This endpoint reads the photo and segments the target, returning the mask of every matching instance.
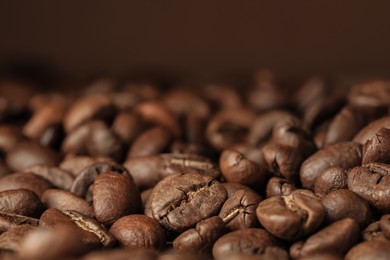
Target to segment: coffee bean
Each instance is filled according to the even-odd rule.
[[[256,192],[254,190],[244,185],[238,183],[224,182],[222,184],[226,190],[227,194],[228,197],[232,196],[235,192],[239,190],[243,190],[252,192]]]
[[[156,260],[158,255],[158,252],[152,249],[145,248],[131,249],[125,249],[121,248],[121,249],[108,250],[102,251],[94,251],[86,255],[81,259],[86,260],[104,260],[108,259],[115,260],[122,260],[129,259],[130,255],[132,260]]]
[[[173,242],[173,246],[175,250],[182,251],[190,251],[200,253],[211,253],[212,248],[216,240],[220,237],[226,232],[226,228],[224,223],[222,219],[218,216],[214,216],[198,223],[195,228],[190,229],[184,232],[177,237]]]
[[[112,172],[106,172],[97,176],[93,185],[93,209],[97,220],[108,226],[114,223],[116,220],[125,215],[139,213],[141,210],[141,199],[140,194],[132,179],[127,176]]]
[[[4,232],[0,235],[0,249],[3,250],[13,251],[17,252],[20,251],[20,246],[22,241],[25,237],[29,233],[37,229],[36,228],[36,227],[26,225],[22,225],[24,226],[17,227]]]
[[[242,190],[238,190],[231,196],[226,200],[219,214],[219,215],[226,224],[226,227],[230,230],[235,230],[260,226],[256,214],[256,209],[258,204],[262,199],[258,194],[252,191]]]
[[[345,218],[351,218],[357,221],[359,225],[363,228],[367,226],[372,220],[372,215],[370,207],[368,203],[362,198],[353,192],[349,190],[345,189],[341,189],[329,193],[321,201],[326,211],[326,222],[333,222]]]
[[[322,172],[316,179],[314,183],[314,189],[315,193],[320,195],[322,196],[327,194],[333,191],[341,189],[346,189],[348,188],[347,181],[348,177],[347,172],[348,171],[344,169],[336,166],[337,167],[330,167],[322,171]]]
[[[214,107],[223,109],[226,108],[238,108],[242,106],[242,102],[239,94],[233,86],[225,84],[206,84],[201,87],[201,93],[203,98],[210,103]]]
[[[229,182],[233,182],[238,183],[249,186],[256,187],[260,186],[265,184],[266,173],[265,169],[263,169],[255,163],[245,158],[244,155],[240,153],[233,150],[224,150],[220,157],[220,163],[219,161],[221,171],[225,179]]]
[[[24,169],[23,172],[32,173],[36,175],[40,176],[47,180],[52,184],[58,188],[64,189],[65,190],[69,190],[74,180],[74,178],[71,174],[66,171],[63,170],[56,167],[52,167],[47,165],[35,165]]]
[[[2,124],[1,126],[0,124],[0,151],[5,152],[7,152],[13,148],[17,143],[23,139],[21,131],[17,128],[10,125],[6,125]]]
[[[390,240],[390,214],[386,214],[388,215],[383,215],[380,220],[380,225],[382,232],[384,236],[385,237]]]
[[[389,147],[390,145],[390,129],[385,128],[381,128],[375,135],[364,144],[363,149],[362,163],[363,165],[368,163],[375,162],[386,163],[390,163],[390,158],[389,160],[388,155],[390,151]]]
[[[61,150],[64,154],[79,155],[85,155],[87,154],[86,141],[88,137],[90,134],[91,128],[90,130],[91,125],[86,123],[81,125],[74,129],[69,133],[68,133],[63,141],[61,148]]]
[[[143,133],[136,138],[131,146],[127,156],[127,158],[143,156],[153,155],[161,153],[165,151],[169,145],[171,141],[172,137],[169,131],[161,127],[155,127],[143,132]]]
[[[33,192],[29,190],[25,189],[17,189],[15,190],[8,190],[0,192],[0,211],[10,213],[33,217],[38,217],[43,211],[43,206],[38,196]]]
[[[371,206],[381,211],[386,212],[390,212],[390,191],[388,188],[390,184],[390,165],[378,163],[370,163],[363,166],[356,167],[349,172],[348,177],[348,189],[354,192],[370,203]]]
[[[141,131],[143,127],[140,118],[133,113],[127,111],[123,111],[123,112],[118,113],[115,118],[111,127],[113,133],[117,135],[125,144],[130,144],[136,137]]]
[[[325,209],[315,195],[311,192],[307,190],[296,190],[287,196],[275,196],[260,202],[256,210],[257,217],[264,228],[277,237],[288,240],[293,240],[301,238],[314,232],[322,223],[325,217]]]
[[[0,210],[0,233],[5,231],[25,225],[32,226],[38,226],[39,222],[39,220],[34,218],[29,217],[16,214],[12,213],[2,212]]]
[[[98,156],[99,157],[81,156],[69,155],[59,164],[59,168],[66,171],[70,173],[74,176],[76,177],[81,173],[83,169],[88,167],[96,163],[101,163],[105,162],[108,163],[115,164],[115,161],[110,158],[106,157]]]
[[[363,229],[362,236],[364,241],[369,241],[378,239],[381,240],[386,240],[386,238],[383,233],[379,221],[376,221],[367,226],[367,227],[364,231]]]
[[[53,188],[52,184],[45,179],[39,176],[32,173],[27,173],[21,172],[23,173],[16,173],[2,177],[0,180],[0,191],[4,191],[20,189],[26,189],[35,192],[40,198],[44,191],[48,189]]]
[[[287,180],[282,178],[272,177],[268,182],[266,188],[266,197],[269,198],[275,196],[285,196],[290,195],[293,191],[297,189],[295,186],[287,182]]]
[[[372,122],[367,125],[362,129],[354,136],[353,141],[361,144],[365,144],[368,140],[372,139],[377,132],[382,128],[390,128],[390,117],[383,117]]]
[[[111,227],[110,231],[117,239],[122,246],[129,248],[149,248],[162,249],[165,247],[165,243],[166,239],[164,231],[158,223],[158,222],[144,215],[139,215],[135,214],[135,215],[124,216],[116,221]]]
[[[71,210],[79,212],[84,215],[91,217],[95,216],[93,210],[89,203],[80,197],[70,192],[62,190],[56,189],[48,189],[42,194],[41,201],[45,204],[47,208],[55,208],[59,210],[64,211]]]
[[[354,86],[349,92],[348,97],[349,102],[354,105],[361,106],[373,107],[386,106],[389,104],[389,91],[390,87],[388,81],[378,80],[371,80],[359,84]]]
[[[332,253],[320,253],[318,254],[312,254],[305,257],[301,257],[297,259],[302,260],[309,260],[313,259],[320,260],[342,260],[344,259],[343,256]]]
[[[315,180],[321,173],[321,172],[330,167],[338,166],[344,169],[348,169],[360,165],[361,161],[362,147],[360,144],[352,142],[344,142],[340,143],[329,145],[322,149],[318,151],[306,159],[302,164],[300,170],[300,178],[303,188],[313,189]]]
[[[249,228],[247,229],[243,229],[231,232],[225,235],[218,239],[214,245],[213,250],[213,256],[217,259],[223,259],[228,256],[234,254],[242,253],[256,255],[261,255],[265,252],[268,247],[273,247],[281,245],[280,244],[279,240],[270,234],[270,233],[263,229],[253,228]]]
[[[344,255],[352,246],[358,242],[360,229],[358,224],[355,220],[348,218],[335,222],[314,234],[309,237],[306,241],[301,241],[297,242],[291,246],[290,250],[290,254],[294,259],[304,257],[321,253],[327,253],[331,252],[337,254]]]
[[[368,241],[360,243],[355,246],[349,251],[345,257],[346,260],[353,260],[378,259],[382,260],[388,259],[388,258],[390,254],[390,241],[376,240],[372,240],[374,241]]]
[[[149,199],[151,194],[152,194],[153,188],[149,188],[149,189],[142,191],[141,194],[142,208],[144,209],[146,204]]]
[[[150,198],[150,215],[163,226],[166,230],[177,232],[183,231],[192,227],[202,220],[217,214],[227,197],[225,188],[211,177],[191,173],[182,175],[174,175],[167,177],[158,183],[154,188]]]

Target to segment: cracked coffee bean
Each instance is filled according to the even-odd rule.
[[[266,197],[269,198],[275,196],[285,196],[290,195],[293,191],[297,189],[294,185],[287,182],[287,180],[281,178],[273,177],[268,181],[266,188]]]

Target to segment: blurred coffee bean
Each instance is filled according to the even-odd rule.
[[[10,251],[19,252],[21,247],[21,243],[26,236],[31,232],[37,229],[36,228],[36,227],[26,225],[22,225],[22,226],[11,229],[7,231],[6,231],[0,235],[0,249],[2,250],[6,250]]]
[[[4,191],[20,189],[26,189],[32,191],[40,198],[44,191],[53,187],[51,183],[45,179],[39,176],[32,173],[13,173],[15,174],[8,175],[0,178],[0,191]]]
[[[141,131],[143,127],[141,120],[138,116],[133,113],[126,111],[124,111],[117,114],[112,124],[111,128],[114,134],[115,134],[126,144],[130,144],[136,137]]]
[[[5,231],[20,227],[25,225],[30,226],[38,226],[39,222],[39,219],[34,218],[16,214],[12,213],[9,213],[0,211],[0,233],[4,232]]]
[[[374,241],[368,241],[360,243],[355,246],[349,251],[345,257],[346,260],[364,260],[369,259],[384,260],[389,258],[390,252],[390,241],[376,240],[372,240]]]
[[[330,167],[338,166],[344,169],[352,168],[361,164],[362,151],[362,147],[360,144],[352,142],[343,142],[335,144],[329,145],[318,151],[306,159],[302,164],[300,170],[300,178],[303,188],[313,189],[316,178],[326,169]]]
[[[230,230],[234,231],[239,229],[250,228],[260,226],[256,214],[256,209],[258,204],[262,199],[258,194],[252,191],[244,190],[238,190],[226,200],[220,211],[219,216],[226,224],[226,227]]]
[[[144,215],[139,215],[135,214],[133,215],[125,216],[117,220],[111,227],[110,232],[115,236],[119,243],[121,245],[127,248],[148,248],[163,249],[165,246],[166,239],[164,231],[158,223],[158,222]]]
[[[263,227],[272,234],[280,238],[288,240],[296,240],[312,233],[319,228],[325,218],[325,210],[322,204],[313,193],[307,190],[296,190],[287,196],[275,196],[262,201],[258,206],[256,212],[258,219]]]
[[[173,246],[175,250],[182,251],[190,251],[199,253],[211,253],[212,248],[216,240],[220,237],[226,232],[226,228],[224,223],[220,217],[214,216],[198,223],[195,228],[190,229],[184,232],[177,237],[173,242]]]
[[[207,84],[201,87],[201,91],[203,98],[207,100],[216,109],[220,109],[241,108],[242,104],[241,98],[236,89],[232,86],[224,84]]]
[[[23,172],[30,173],[40,176],[47,180],[52,184],[58,188],[64,189],[65,190],[69,190],[74,180],[74,177],[69,173],[56,167],[51,167],[47,165],[35,165],[24,169]]]
[[[100,163],[105,162],[113,164],[115,164],[115,161],[110,158],[101,156],[96,157],[84,156],[83,156],[67,155],[59,165],[59,168],[66,171],[70,173],[74,176],[76,177],[81,173],[83,169],[88,167],[96,163]]]
[[[136,138],[132,144],[130,148],[128,153],[127,158],[152,155],[163,153],[168,147],[172,140],[172,137],[169,131],[161,127],[156,127],[145,131]]]
[[[183,231],[192,227],[202,220],[217,214],[225,201],[227,197],[226,190],[219,182],[208,176],[204,176],[197,174],[190,173],[182,175],[174,175],[167,177],[159,182],[154,188],[150,198],[150,216],[160,223],[166,230],[176,232]]]
[[[252,192],[256,192],[255,191],[247,186],[237,183],[227,182],[222,183],[222,184],[226,190],[227,194],[228,197],[232,196],[235,192],[239,190],[243,190]]]
[[[314,183],[314,189],[315,193],[321,195],[325,195],[333,191],[341,189],[346,189],[348,188],[347,179],[348,179],[347,170],[337,166],[333,167],[330,167],[322,171],[321,173],[316,179]]]
[[[11,150],[19,141],[23,139],[21,131],[16,127],[9,125],[2,124],[1,126],[0,124],[0,151],[5,152],[7,152]]]
[[[297,189],[294,185],[290,183],[285,179],[280,178],[276,177],[273,177],[269,179],[269,180],[266,187],[266,197],[268,198],[276,196],[285,196],[290,195],[293,191]]]
[[[10,213],[33,217],[39,217],[43,210],[43,206],[40,199],[37,194],[30,190],[24,189],[16,189],[14,190],[8,190],[0,192],[0,211]]]
[[[372,106],[370,107],[388,106],[390,103],[390,85],[388,81],[378,80],[372,80],[363,82],[351,88],[348,95],[348,99],[351,104],[359,106]]]
[[[385,237],[390,240],[390,214],[385,214],[387,215],[383,215],[380,219],[380,224],[381,230],[384,236]]]
[[[108,259],[113,260],[126,260],[130,259],[135,260],[156,260],[159,253],[155,250],[146,248],[130,249],[126,249],[122,248],[120,249],[109,250],[99,251],[94,251],[86,255],[81,259],[86,260],[104,260]]]
[[[386,240],[386,238],[383,233],[381,228],[380,221],[374,221],[376,222],[372,222],[369,226],[368,224],[367,228],[362,231],[362,237],[364,241],[368,241],[380,239],[378,240]]]

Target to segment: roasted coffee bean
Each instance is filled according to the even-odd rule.
[[[150,156],[130,158],[124,163],[124,166],[131,174],[137,187],[141,190],[143,190],[154,187],[163,177],[160,173],[163,169],[161,165],[162,161],[161,156],[155,155],[154,156]]]
[[[362,129],[354,136],[353,141],[361,144],[365,144],[368,140],[372,139],[377,132],[382,128],[390,128],[390,117],[384,117],[374,121],[367,125]]]
[[[260,165],[266,165],[266,163],[263,156],[263,152],[261,147],[254,147],[249,145],[245,143],[241,143],[233,146],[229,149],[239,152],[245,156],[248,159]]]
[[[360,243],[355,246],[349,251],[345,257],[346,260],[362,260],[371,259],[382,260],[389,259],[390,251],[390,241],[378,240],[374,240],[372,241],[368,241]]]
[[[138,213],[141,211],[141,199],[140,194],[132,179],[130,177],[113,172],[105,172],[96,177],[93,186],[93,208],[96,219],[102,223],[109,226],[122,216]]]
[[[244,185],[238,183],[224,182],[226,183],[222,183],[222,184],[226,190],[227,194],[228,197],[232,196],[235,192],[239,190],[243,190],[252,192],[256,192],[254,190]]]
[[[159,125],[165,128],[170,131],[172,135],[176,137],[180,137],[182,131],[179,124],[173,116],[161,103],[155,102],[149,101],[151,102],[145,102],[141,103],[136,106],[135,111],[145,122],[152,123]]]
[[[16,145],[7,153],[6,158],[6,162],[10,169],[15,171],[19,171],[37,164],[42,164],[50,166],[54,166],[58,164],[60,159],[57,153],[53,150],[49,148],[38,145],[38,144],[26,142],[23,142]]]
[[[311,192],[307,190],[296,190],[287,196],[275,196],[262,201],[258,206],[256,212],[258,218],[263,227],[272,234],[282,239],[291,240],[299,239],[312,233],[321,225],[325,217],[325,209],[315,195]]]
[[[92,185],[96,178],[98,176],[102,173],[109,172],[116,172],[125,176],[131,177],[127,170],[121,165],[114,163],[104,161],[102,162],[98,162],[88,166],[81,171],[76,178],[73,183],[71,187],[70,191],[81,197],[85,197],[91,184]]]
[[[45,131],[42,134],[37,141],[40,145],[55,148],[53,149],[58,149],[61,145],[62,142],[64,138],[64,132],[63,127],[59,122],[58,124],[54,124],[47,127]]]
[[[359,84],[354,86],[349,92],[348,97],[349,102],[354,105],[361,106],[373,107],[386,106],[390,103],[390,95],[389,97],[390,86],[388,81],[378,80],[371,80]]]
[[[201,253],[211,253],[212,248],[216,240],[223,235],[226,231],[225,224],[221,218],[217,216],[214,216],[198,223],[195,228],[190,229],[184,232],[177,237],[173,242],[173,246],[175,250],[182,251],[189,251]]]
[[[158,255],[158,252],[152,249],[146,248],[130,249],[126,249],[122,248],[120,249],[109,250],[99,251],[93,251],[93,252],[86,255],[81,259],[86,260],[104,260],[108,259],[113,260],[126,260],[131,258],[133,260],[156,260]]]
[[[184,259],[189,260],[211,260],[212,258],[208,255],[193,252],[185,251],[168,250],[159,255],[157,259],[160,260],[180,260]]]
[[[24,169],[23,172],[32,173],[36,175],[40,176],[47,180],[52,184],[58,188],[64,189],[65,190],[69,190],[74,180],[74,178],[71,174],[66,171],[63,170],[56,167],[52,167],[47,165],[35,165]]]
[[[19,141],[23,139],[21,131],[16,127],[9,125],[2,125],[4,124],[0,125],[0,151],[5,152],[12,150],[12,149]]]
[[[39,222],[39,219],[29,217],[16,214],[12,213],[2,212],[0,210],[0,233],[15,228],[25,225],[30,226],[38,226]]]
[[[354,192],[370,203],[371,206],[381,211],[386,212],[390,212],[390,189],[388,189],[390,182],[390,165],[378,163],[370,163],[363,166],[356,167],[349,172],[348,177],[348,189]]]
[[[142,191],[141,194],[142,208],[144,209],[146,204],[149,199],[151,194],[152,194],[153,188],[149,188],[149,189]]]
[[[314,183],[314,189],[315,193],[320,195],[322,196],[327,194],[330,192],[341,189],[346,189],[348,188],[347,179],[348,179],[347,170],[344,169],[336,166],[337,167],[331,167],[324,170],[316,179]]]
[[[255,255],[261,255],[265,253],[268,247],[273,247],[281,245],[280,244],[279,240],[270,234],[270,233],[263,229],[253,228],[249,228],[247,229],[243,229],[228,233],[217,240],[213,247],[213,256],[217,259],[223,259],[228,256],[233,254],[237,254],[241,253]]]
[[[256,214],[256,209],[258,204],[262,199],[258,194],[252,191],[242,190],[238,190],[231,196],[226,200],[219,214],[219,215],[226,224],[226,227],[230,230],[235,230],[260,226]]]
[[[219,165],[224,178],[229,182],[233,182],[238,183],[249,186],[256,187],[261,186],[265,184],[266,174],[266,170],[257,164],[249,160],[242,154],[236,151],[232,150],[224,150],[221,155]]]
[[[363,165],[368,163],[375,162],[386,163],[390,163],[390,159],[388,155],[390,152],[390,129],[385,128],[381,128],[375,135],[364,144],[363,148],[362,163]]]
[[[246,140],[248,132],[254,119],[255,119],[255,115],[251,111],[243,109],[236,109],[232,110],[223,110],[213,116],[210,120],[207,126],[206,132],[206,136],[211,145],[217,150],[219,151],[227,149],[235,144],[243,142]]]
[[[130,144],[136,137],[141,131],[143,127],[142,124],[141,119],[133,113],[127,111],[123,111],[123,112],[117,114],[111,127],[113,133],[117,135],[125,144]]]
[[[290,250],[290,254],[294,259],[302,257],[306,257],[312,255],[322,253],[327,253],[331,252],[335,254],[344,255],[352,246],[358,242],[360,229],[358,224],[355,220],[348,218],[335,222],[314,234],[309,237],[306,241],[301,241],[297,242],[291,246]]]
[[[66,171],[70,173],[74,176],[76,177],[86,168],[96,163],[103,163],[103,162],[111,164],[115,164],[115,161],[110,158],[106,157],[98,156],[100,157],[81,156],[69,155],[59,164],[59,168]]]
[[[143,133],[136,138],[130,148],[129,152],[127,156],[128,158],[135,157],[152,155],[159,154],[165,151],[169,145],[172,139],[172,136],[169,131],[164,128],[160,127],[155,127],[143,132]]]
[[[15,190],[8,190],[0,192],[0,211],[10,213],[33,217],[38,217],[43,211],[43,206],[38,196],[33,192],[29,190],[25,189],[17,189]]]
[[[386,214],[388,215],[383,215],[380,220],[380,225],[382,232],[384,236],[385,237],[390,240],[390,214]]]
[[[69,133],[76,128],[82,124],[90,120],[95,119],[109,119],[115,112],[115,108],[111,100],[107,96],[103,95],[93,95],[80,99],[73,104],[67,112],[64,119],[64,126],[67,133]]]
[[[312,254],[305,257],[301,257],[297,259],[302,260],[313,260],[311,259],[320,260],[342,260],[344,259],[342,255],[339,255],[329,252],[327,253]]]
[[[91,125],[87,123],[79,126],[66,135],[66,136],[61,146],[61,150],[64,154],[77,155],[85,155],[87,154],[86,141],[88,137],[90,134],[91,128],[90,130]]]
[[[116,238],[122,246],[129,248],[149,248],[162,249],[165,247],[166,239],[164,231],[158,223],[158,222],[144,215],[138,215],[136,214],[134,215],[125,216],[117,220],[111,227],[110,231]]]
[[[318,151],[306,159],[302,164],[300,170],[300,178],[303,188],[313,189],[316,178],[326,169],[330,167],[338,166],[344,169],[352,168],[361,164],[362,151],[362,147],[360,144],[352,142],[344,142],[340,143],[329,145],[322,149]]]
[[[183,231],[192,227],[202,220],[217,214],[225,201],[227,197],[225,188],[211,177],[191,173],[182,175],[174,175],[167,177],[158,183],[154,188],[150,198],[150,215],[163,226],[166,230],[177,232]]]
[[[65,226],[74,233],[80,237],[84,244],[91,248],[110,247],[114,245],[116,241],[112,234],[100,223],[94,219],[90,218],[79,213],[75,211],[63,211],[65,212],[52,208],[45,211],[42,215],[39,221],[39,225],[43,227],[52,228],[57,228],[58,225]]]
[[[269,170],[274,176],[284,178],[289,182],[296,182],[299,178],[299,168],[304,159],[297,148],[292,148],[294,147],[284,145],[276,144],[268,144],[263,147],[263,155],[266,162]]]
[[[17,227],[4,232],[0,236],[0,249],[3,250],[13,251],[17,252],[20,251],[20,246],[22,241],[26,235],[36,229],[37,228],[33,226],[23,225],[24,226]]]
[[[293,184],[288,183],[286,179],[279,178],[275,177],[272,177],[268,182],[266,188],[266,197],[269,198],[275,196],[285,196],[290,195],[293,191],[297,189]]]
[[[351,218],[357,221],[358,224],[363,228],[367,226],[372,220],[372,215],[370,207],[368,203],[362,198],[353,192],[349,190],[345,189],[341,189],[328,193],[321,201],[326,211],[326,222],[333,222],[345,218]]]
[[[386,238],[383,233],[381,227],[381,226],[379,221],[376,221],[367,226],[367,227],[362,233],[362,237],[364,241],[369,241],[378,239],[381,240],[386,240]]]
[[[9,175],[5,176],[0,179],[0,191],[14,190],[19,189],[26,189],[35,192],[40,198],[44,191],[53,187],[51,183],[45,179],[39,176],[32,173],[16,173]]]
[[[80,197],[70,192],[62,190],[56,189],[48,189],[42,194],[41,198],[42,202],[46,205],[47,208],[55,208],[59,210],[64,211],[71,210],[79,212],[84,215],[91,217],[95,216],[93,210],[89,203]]]
[[[242,106],[242,102],[239,94],[233,86],[225,84],[209,84],[202,85],[201,90],[202,97],[211,103],[211,105],[217,109],[232,108],[238,108]]]

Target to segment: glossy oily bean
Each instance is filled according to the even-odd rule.
[[[15,190],[9,190],[0,192],[0,211],[33,217],[38,217],[43,211],[43,205],[39,197],[32,191],[25,189],[17,189]]]
[[[316,178],[316,179],[314,183],[314,190],[316,194],[325,195],[329,193],[330,192],[340,189],[346,189],[348,188],[347,179],[348,179],[347,170],[344,169],[340,167],[331,167],[326,169]]]
[[[19,189],[25,189],[30,190],[36,193],[40,198],[44,191],[48,189],[53,188],[52,184],[45,179],[39,176],[32,173],[15,173],[10,175],[5,176],[0,179],[0,191],[3,191]]]
[[[345,257],[345,260],[364,260],[369,259],[384,260],[389,259],[390,251],[390,241],[378,240],[372,240],[374,241],[369,241],[360,243],[355,246],[349,251]]]
[[[173,242],[173,246],[175,250],[182,251],[188,251],[206,253],[210,253],[214,244],[217,239],[223,235],[226,231],[225,224],[221,218],[217,216],[214,216],[198,223],[195,228],[187,230],[178,236]]]
[[[165,229],[176,232],[183,231],[192,227],[202,220],[217,214],[227,197],[225,188],[217,181],[210,177],[197,174],[186,174],[182,175],[173,175],[166,178],[159,182],[154,188],[150,198],[150,215],[161,224]]]
[[[262,201],[258,206],[256,212],[258,218],[261,224],[267,231],[280,238],[288,240],[295,240],[313,233],[322,223],[325,217],[325,209],[313,193],[307,190],[297,190],[286,196],[275,196]]]
[[[321,172],[330,167],[338,166],[344,169],[352,168],[361,164],[362,148],[360,144],[352,142],[344,142],[340,143],[329,145],[322,149],[318,151],[306,159],[302,164],[300,170],[300,178],[303,188],[313,189],[315,180],[321,173]]]
[[[256,214],[256,209],[258,204],[262,199],[258,194],[252,191],[242,190],[238,190],[226,200],[219,214],[222,220],[226,223],[226,227],[230,230],[234,231],[239,229],[250,228],[260,226]]]
[[[326,211],[326,222],[333,222],[345,218],[351,218],[357,221],[358,224],[363,228],[367,226],[372,220],[372,215],[370,207],[368,203],[362,198],[353,192],[349,190],[345,189],[341,189],[331,192],[324,197],[323,197],[321,201]]]
[[[374,136],[365,143],[363,147],[362,165],[373,162],[388,163],[390,163],[389,155],[390,151],[390,129],[385,128],[381,128],[378,132],[374,134]]]
[[[302,257],[307,257],[311,255],[322,253],[327,253],[331,252],[335,254],[344,255],[352,246],[358,242],[359,238],[359,233],[360,229],[358,223],[352,219],[347,218],[335,222],[314,234],[304,241],[297,242],[291,246],[290,251],[290,255],[295,259]]]
[[[294,185],[287,182],[287,180],[281,178],[273,177],[268,181],[266,188],[266,197],[269,198],[275,196],[285,196],[290,195],[293,191],[297,189]]]
[[[116,221],[111,227],[110,231],[116,238],[119,242],[119,244],[127,248],[149,248],[162,249],[165,247],[165,243],[166,239],[164,231],[158,223],[158,222],[144,215],[139,215],[135,214],[135,215],[124,216]]]
[[[378,163],[371,163],[363,166],[357,167],[351,170],[348,175],[348,189],[354,192],[360,196],[368,202],[373,207],[383,212],[390,212],[390,189],[388,188],[390,184],[390,165]]]
[[[368,140],[372,139],[377,132],[382,128],[390,128],[390,117],[384,117],[374,121],[367,125],[362,129],[354,136],[353,141],[361,144],[365,144]]]

